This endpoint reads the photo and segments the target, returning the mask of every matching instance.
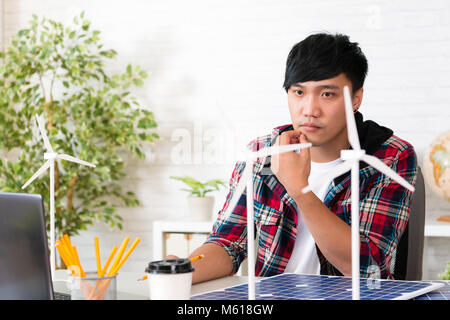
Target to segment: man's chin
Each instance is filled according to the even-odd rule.
[[[311,143],[312,145],[312,147],[316,147],[321,145],[321,142],[311,135],[306,134],[308,133],[303,133],[306,138],[307,142]]]

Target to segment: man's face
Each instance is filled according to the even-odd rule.
[[[343,91],[343,86],[348,86],[352,93],[352,85],[349,79],[342,73],[336,77],[319,81],[310,81],[293,84],[288,90],[288,102],[291,119],[295,131],[299,131],[304,134],[309,142],[315,147],[325,146],[336,143],[338,144],[347,141],[345,110]],[[353,110],[358,109],[361,103],[363,90],[361,87],[352,97]]]

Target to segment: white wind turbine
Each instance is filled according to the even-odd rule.
[[[39,176],[49,168],[50,168],[50,240],[51,244],[50,251],[50,258],[51,272],[53,278],[55,274],[55,218],[54,214],[55,208],[54,198],[55,180],[54,170],[55,168],[55,162],[57,159],[61,159],[73,162],[92,167],[95,167],[95,165],[66,154],[61,154],[55,153],[45,132],[44,121],[41,116],[36,115],[36,118],[40,132],[44,141],[44,145],[47,152],[43,154],[46,161],[21,188],[24,189],[30,184]]]
[[[224,214],[228,218],[235,207],[246,187],[247,195],[246,199],[247,217],[247,238],[248,284],[248,288],[249,300],[255,300],[255,255],[254,211],[253,183],[252,174],[254,165],[254,161],[258,158],[264,157],[291,151],[300,152],[301,149],[311,147],[311,143],[302,143],[298,144],[292,144],[288,145],[267,147],[255,152],[248,152],[245,161],[246,165],[242,175],[229,203]]]
[[[352,260],[352,300],[360,300],[360,238],[359,229],[360,225],[359,214],[359,161],[363,161],[375,168],[409,190],[414,192],[414,187],[385,164],[377,158],[367,154],[361,149],[352,107],[352,103],[349,89],[346,85],[343,90],[344,94],[345,109],[347,126],[348,139],[352,149],[345,150],[341,150],[341,159],[345,161],[325,175],[313,182],[301,191],[305,194],[314,188],[343,174],[351,169],[351,238]]]

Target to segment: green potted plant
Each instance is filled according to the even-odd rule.
[[[187,200],[191,219],[195,221],[200,221],[211,220],[213,216],[212,217],[214,202],[214,196],[207,196],[208,193],[219,190],[221,186],[225,186],[225,181],[218,179],[214,179],[207,181],[203,183],[196,179],[192,177],[186,175],[181,177],[177,176],[172,176],[169,178],[183,182],[188,188],[182,188],[181,190],[188,192],[189,196]]]
[[[439,278],[442,280],[450,280],[450,262],[447,262],[447,265],[445,271],[443,273],[439,274]]]
[[[14,36],[5,51],[0,53],[0,124],[2,131],[0,138],[0,149],[6,157],[0,164],[0,190],[6,192],[22,192],[21,187],[42,164],[43,144],[36,125],[35,114],[43,115],[49,140],[56,152],[70,154],[94,164],[96,168],[89,168],[65,161],[55,164],[55,206],[56,236],[68,235],[73,236],[84,230],[96,220],[103,221],[111,227],[122,229],[122,217],[116,213],[118,205],[133,206],[140,204],[133,192],[123,190],[121,181],[125,176],[123,155],[136,156],[142,160],[145,156],[143,149],[145,143],[150,143],[160,137],[153,130],[157,125],[153,113],[141,107],[131,92],[134,86],[142,86],[147,73],[138,66],[128,65],[123,73],[110,75],[106,70],[106,65],[118,54],[112,49],[104,49],[99,37],[100,31],[91,29],[90,21],[82,13],[74,18],[73,24],[65,26],[61,23],[34,15],[28,27],[21,30]],[[42,194],[48,215],[49,195],[49,178],[42,177],[35,180],[25,192]]]

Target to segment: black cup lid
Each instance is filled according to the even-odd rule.
[[[171,259],[167,260],[154,261],[150,262],[145,270],[145,272],[152,274],[175,274],[193,272],[194,270],[189,259]]]

